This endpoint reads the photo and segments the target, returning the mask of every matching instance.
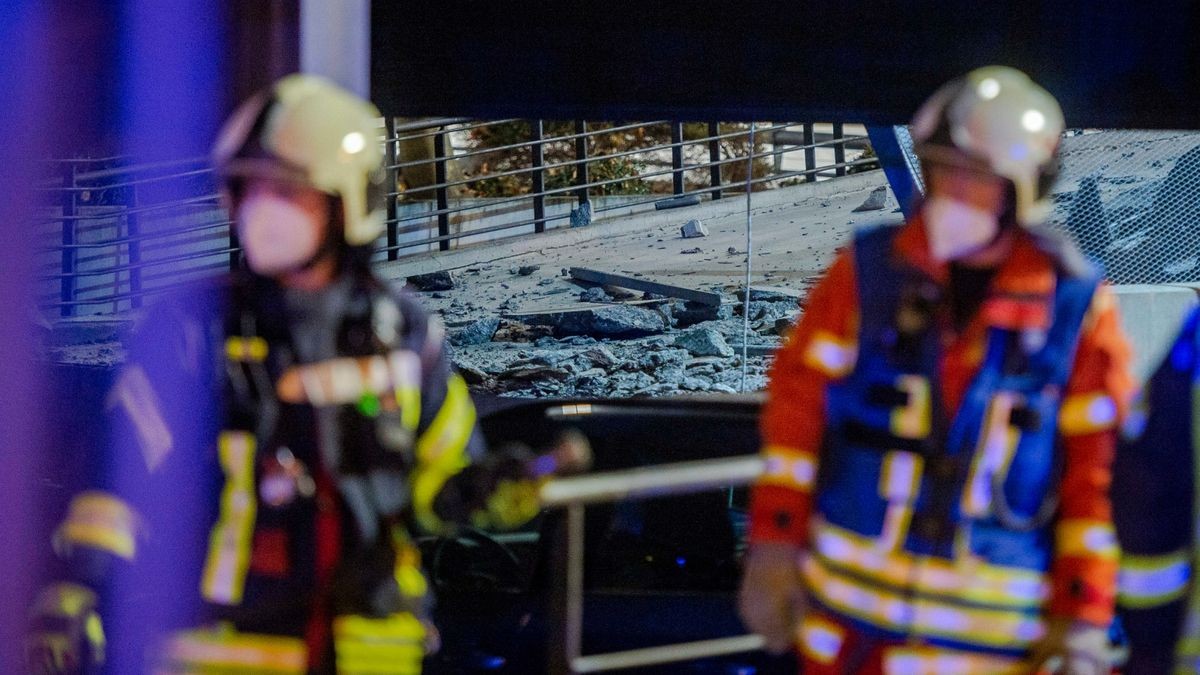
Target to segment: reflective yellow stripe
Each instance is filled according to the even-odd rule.
[[[952,673],[985,673],[993,675],[1024,673],[1020,659],[958,651],[937,647],[904,647],[885,648],[883,655],[883,674],[888,675],[944,675]]]
[[[282,401],[290,403],[309,403],[316,406],[352,404],[361,400],[364,395],[382,395],[395,392],[397,401],[403,408],[404,421],[415,427],[417,422],[409,418],[415,414],[419,420],[420,363],[417,354],[404,350],[397,350],[387,354],[358,357],[341,357],[290,367],[282,374],[276,384],[276,393]],[[415,404],[411,401],[414,391],[417,396]]]
[[[1114,400],[1104,392],[1093,392],[1093,393],[1069,395],[1063,400],[1059,415],[1059,432],[1064,435],[1078,435],[1096,432],[1114,428],[1117,421],[1117,409]]]
[[[486,509],[475,513],[473,517],[473,524],[480,529],[512,529],[520,526],[535,517],[541,511],[540,490],[543,482],[529,479],[501,480],[487,500]]]
[[[389,364],[395,383],[395,396],[401,412],[401,422],[405,429],[415,430],[419,423],[421,410],[420,395],[421,373],[421,364],[419,356],[415,352],[404,350],[396,350],[389,355]]]
[[[240,431],[224,431],[218,439],[219,458],[225,475],[225,483],[222,493],[219,519],[210,535],[210,544],[202,579],[202,592],[205,599],[216,604],[235,605],[241,602],[250,555],[250,550],[256,514],[256,499],[254,489],[255,440],[251,433]]]
[[[901,375],[896,382],[897,389],[908,394],[908,401],[906,405],[892,410],[890,417],[890,429],[892,433],[901,438],[921,440],[930,434],[932,412],[931,403],[930,383],[925,377],[916,375]]]
[[[425,628],[412,613],[398,613],[382,619],[351,615],[338,616],[334,620],[334,643],[337,661],[337,672],[346,675],[354,673],[419,673],[424,651]]]
[[[1096,557],[1115,560],[1120,554],[1113,525],[1109,522],[1083,519],[1066,519],[1059,522],[1056,528],[1056,553],[1060,556],[1077,556]]]
[[[130,506],[120,499],[107,493],[89,491],[76,496],[71,502],[66,519],[57,534],[68,544],[88,546],[106,551],[128,560],[134,559],[136,552],[137,515]]]
[[[159,400],[142,366],[134,365],[124,369],[115,384],[106,401],[106,407],[110,409],[119,406],[125,410],[131,421],[138,438],[139,448],[149,471],[153,473],[170,452],[173,446],[173,438],[161,411]]]
[[[989,403],[985,417],[983,431],[974,454],[960,506],[964,515],[974,518],[983,518],[990,514],[992,503],[992,481],[1006,477],[1020,439],[1020,431],[1011,425],[1011,415],[1015,400],[1012,393],[999,393]]]
[[[420,568],[421,564],[419,549],[414,545],[401,533],[396,533],[394,537],[396,552],[396,559],[394,569],[394,575],[402,595],[412,598],[424,598],[428,590],[427,581],[422,573]]]
[[[907,635],[939,637],[982,646],[1007,649],[1025,649],[1045,632],[1041,619],[1014,610],[967,607],[929,598],[870,588],[823,565],[818,558],[810,556],[803,562],[803,573],[809,589],[819,601],[834,610],[884,629]]]
[[[229,629],[201,630],[175,632],[165,643],[160,664],[156,671],[160,673],[206,673],[253,672],[281,674],[302,673],[307,669],[307,648],[302,640],[289,637],[235,632]]]
[[[857,344],[851,340],[843,340],[831,332],[818,330],[813,335],[805,351],[803,360],[806,365],[832,378],[840,378],[850,372],[854,367],[857,355]]]
[[[436,531],[442,529],[442,524],[433,511],[433,502],[446,480],[455,475],[468,465],[470,460],[466,451],[475,420],[475,409],[470,400],[465,382],[455,373],[448,378],[445,399],[429,427],[417,440],[416,449],[418,465],[411,478],[414,514],[418,523],[429,531]]]
[[[779,445],[767,445],[762,452],[765,458],[764,471],[758,481],[761,485],[775,485],[792,489],[806,491],[810,490],[815,480],[817,465],[816,454],[810,451]]]
[[[880,536],[877,545],[884,550],[896,550],[902,546],[908,534],[913,508],[913,503],[918,493],[923,467],[923,458],[916,454],[904,451],[889,451],[884,458],[878,490],[881,496],[888,503]]]
[[[1039,608],[1048,596],[1048,585],[1045,575],[1028,569],[989,565],[974,559],[955,561],[925,556],[917,556],[905,551],[887,551],[875,540],[817,520],[813,528],[813,551],[829,566],[840,568],[881,586],[898,590],[910,588],[919,593],[954,597],[965,601],[1011,608],[1033,610]]]
[[[262,362],[266,359],[269,350],[266,340],[258,336],[243,337],[239,336],[231,336],[226,339],[225,348],[227,358],[232,361],[243,362]]]
[[[832,664],[840,652],[845,636],[845,631],[842,627],[819,616],[806,615],[802,620],[799,630],[799,642],[801,649],[806,656],[816,662],[825,665]]]
[[[1190,578],[1190,563],[1188,551],[1185,549],[1169,554],[1154,556],[1139,556],[1122,554],[1118,580],[1119,598],[1121,604],[1127,607],[1141,609],[1169,603],[1181,598],[1186,591]]]

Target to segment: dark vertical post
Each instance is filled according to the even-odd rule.
[[[239,268],[241,259],[240,244],[237,234],[236,219],[236,215],[231,212],[228,215],[230,219],[229,228],[229,267],[230,271],[235,271]]]
[[[573,662],[580,656],[583,628],[584,508],[582,504],[572,503],[567,506],[561,516],[556,532],[553,562],[551,619],[548,672],[554,675],[574,674]]]
[[[69,160],[63,169],[62,224],[61,238],[63,246],[61,257],[61,270],[63,275],[61,280],[60,299],[63,303],[72,303],[75,299],[76,251],[73,247],[76,242],[77,195],[75,174],[77,166]],[[74,315],[74,305],[62,304],[61,315],[65,317]]]
[[[672,163],[673,194],[680,195],[685,192],[683,166],[683,123],[678,121],[671,123]]]
[[[440,127],[434,138],[436,196],[437,219],[438,223],[439,249],[443,251],[449,250],[450,246],[449,236],[450,232],[448,208],[448,202],[446,158],[446,136],[445,127]]]
[[[710,185],[714,188],[711,192],[713,200],[721,199],[722,193],[720,189],[722,181],[720,158],[720,150],[719,125],[717,122],[708,122],[710,177]]]
[[[398,211],[399,187],[397,163],[397,149],[398,143],[396,127],[396,118],[391,115],[385,115],[385,179],[387,260],[398,260]]]
[[[832,134],[835,142],[833,146],[836,167],[835,172],[835,176],[845,176],[848,168],[844,166],[845,157],[844,125],[841,121],[832,123]]]
[[[532,120],[531,129],[532,175],[533,210],[535,223],[534,228],[536,233],[543,233],[546,228],[545,216],[544,173],[544,148],[543,144],[544,126],[543,119]]]
[[[587,186],[589,182],[587,137],[582,134],[587,134],[587,123],[583,120],[576,120],[575,125],[575,132],[576,136],[575,143],[576,175],[577,195],[579,204],[586,204],[589,200],[589,191]]]
[[[808,122],[803,124],[803,137],[805,165],[805,182],[814,182],[816,179],[816,166],[814,142],[814,123]]]

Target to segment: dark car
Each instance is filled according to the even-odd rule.
[[[746,531],[746,488],[742,486],[667,497],[590,505],[585,510],[583,655],[745,635],[747,631],[736,616],[736,595]],[[547,511],[518,532],[490,533],[467,529],[452,537],[423,539],[423,554],[437,602],[435,617],[443,642],[441,652],[427,661],[427,672],[544,673],[557,617],[552,600],[562,585],[553,562],[563,540],[562,511]],[[593,471],[602,472],[751,454],[759,450],[757,423],[760,398],[725,396],[587,401],[529,401],[484,415],[480,425],[492,448],[515,441],[535,448],[547,446],[562,430],[575,429],[588,436],[594,452]],[[639,672],[749,673],[794,671],[794,658],[772,658],[759,651],[643,669]]]

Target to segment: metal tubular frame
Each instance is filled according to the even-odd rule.
[[[561,548],[555,552],[556,573],[552,577],[563,581],[554,591],[554,606],[559,616],[552,622],[549,671],[555,675],[598,672],[685,661],[757,650],[763,646],[763,639],[756,634],[587,656],[582,654],[583,614],[584,510],[586,505],[629,499],[635,500],[687,494],[720,487],[734,487],[750,483],[762,473],[765,461],[756,454],[736,457],[688,462],[551,480],[542,486],[539,497],[547,508],[563,508],[566,512],[561,527]]]

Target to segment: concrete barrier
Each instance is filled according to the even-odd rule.
[[[1200,302],[1200,286],[1170,285],[1119,285],[1113,287],[1120,308],[1122,325],[1134,349],[1133,371],[1138,381],[1143,382],[1158,365],[1176,336],[1186,315]]]

